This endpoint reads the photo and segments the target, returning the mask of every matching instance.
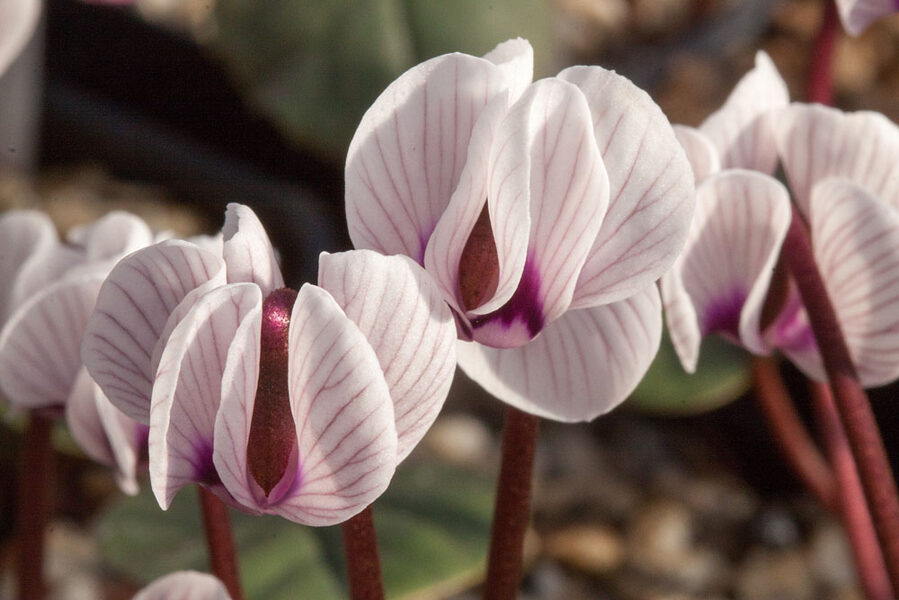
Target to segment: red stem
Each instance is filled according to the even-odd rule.
[[[840,326],[815,261],[801,217],[794,205],[792,220],[785,239],[782,252],[794,276],[816,340],[833,393],[836,405],[850,444],[884,555],[893,588],[899,590],[899,503],[896,486],[876,420],[865,392],[861,385],[842,334]]]
[[[810,102],[816,102],[827,105],[831,105],[833,99],[832,80],[833,60],[837,33],[841,30],[836,6],[834,0],[824,0],[824,11],[821,27],[814,41],[807,83],[807,97]]]
[[[342,530],[348,580],[351,600],[383,600],[384,596],[376,534],[371,505],[360,513],[342,524]]]
[[[21,454],[21,470],[19,476],[19,486],[17,536],[19,542],[18,559],[18,587],[20,600],[42,600],[47,592],[43,577],[45,531],[52,505],[53,475],[53,453],[51,437],[53,418],[31,410],[28,424],[25,429]]]
[[[223,582],[233,600],[243,600],[244,596],[242,590],[235,543],[227,506],[216,496],[204,487],[199,486],[200,494],[200,500],[207,543],[211,572]]]
[[[839,486],[841,516],[852,548],[860,584],[868,600],[889,600],[894,598],[883,555],[878,544],[876,532],[867,506],[856,466],[830,390],[825,384],[814,383],[812,388],[815,409],[820,431],[828,452]]]
[[[523,542],[530,518],[531,485],[539,424],[539,418],[509,406],[506,411],[502,443],[502,459],[496,498],[484,595],[485,600],[511,600],[516,598],[521,578],[523,555]]]
[[[753,375],[756,391],[756,398],[778,445],[794,471],[821,503],[834,513],[838,512],[839,502],[833,472],[809,434],[799,415],[789,394],[785,388],[779,372],[777,361],[769,357],[755,357],[752,363]]]

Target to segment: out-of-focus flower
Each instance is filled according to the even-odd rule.
[[[876,20],[893,13],[899,11],[899,3],[895,0],[835,0],[842,23],[847,32],[854,36],[860,35]]]
[[[349,231],[355,246],[415,258],[437,282],[457,321],[459,338],[476,342],[459,344],[459,362],[465,372],[498,398],[530,413],[564,421],[589,420],[615,406],[631,392],[655,356],[661,333],[660,301],[654,284],[682,248],[692,212],[693,184],[689,165],[667,119],[648,95],[624,78],[598,67],[572,67],[554,77],[532,83],[532,48],[518,38],[502,44],[482,58],[457,53],[437,57],[412,68],[390,85],[365,114],[350,145],[346,167],[346,203]]]
[[[24,47],[32,35],[39,18],[42,4],[40,0],[0,0],[0,76],[4,73]]]
[[[819,105],[787,104],[786,88],[768,57],[760,52],[754,69],[740,82],[724,106],[697,130],[679,128],[679,134],[700,178],[696,214],[685,250],[663,281],[662,288],[671,338],[687,371],[694,370],[702,336],[717,332],[761,355],[778,348],[812,378],[825,378],[820,356],[795,284],[777,259],[791,219],[791,195],[808,226],[815,256],[863,385],[877,386],[899,377],[899,269],[899,176],[893,167],[899,156],[899,128],[883,116],[872,112],[846,113]],[[774,171],[778,158],[787,176],[791,192],[767,174]],[[728,168],[716,174],[715,162]]]
[[[297,292],[286,288],[267,235],[250,208],[231,204],[227,209],[223,243],[218,254],[185,241],[168,241],[140,250],[120,262],[103,285],[86,333],[82,353],[88,369],[113,403],[132,417],[150,425],[149,448],[151,483],[160,505],[166,508],[179,489],[192,481],[204,484],[226,501],[250,513],[272,513],[308,525],[336,524],[359,512],[385,490],[399,461],[405,458],[435,418],[448,391],[455,365],[453,320],[433,283],[412,260],[359,251],[321,257],[320,287],[306,284]]]
[[[133,600],[232,600],[226,588],[222,582],[212,575],[193,571],[179,571],[159,578],[141,590],[134,596]]]

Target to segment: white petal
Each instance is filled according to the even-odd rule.
[[[0,333],[0,384],[8,400],[16,407],[30,409],[52,406],[62,406],[68,398],[81,365],[80,348],[83,333],[105,275],[105,269],[69,277],[33,296],[12,314]]]
[[[899,128],[880,113],[868,112],[843,113],[839,110],[819,105],[794,104],[778,113],[775,118],[777,147],[793,193],[800,207],[807,216],[810,194],[815,184],[828,177],[840,177],[850,180],[899,210],[899,172],[896,168],[896,158],[899,154]]]
[[[484,56],[484,58],[499,66],[506,78],[506,83],[509,88],[510,102],[518,99],[533,79],[533,49],[527,40],[520,38],[514,38],[501,43],[495,48]]]
[[[248,207],[240,204],[232,203],[227,206],[223,235],[223,254],[227,267],[228,283],[251,282],[260,286],[264,297],[274,290],[284,287],[284,281],[273,248],[264,228],[253,211]]]
[[[898,10],[895,0],[835,0],[844,27],[851,35],[858,36],[875,21]]]
[[[293,521],[309,525],[330,525],[344,521],[365,508],[386,489],[396,465],[397,436],[389,391],[376,355],[359,330],[324,290],[307,284],[301,288],[291,316],[289,373],[291,408],[296,423],[299,452],[298,488],[271,511]]]
[[[719,152],[722,168],[743,168],[772,174],[777,164],[777,155],[772,137],[772,125],[769,114],[772,110],[784,107],[789,103],[789,94],[785,83],[768,55],[760,50],[756,55],[754,68],[744,75],[721,108],[706,119],[699,130],[710,139]]]
[[[675,262],[671,269],[662,276],[659,285],[664,308],[665,322],[675,351],[685,371],[692,374],[696,370],[702,338],[702,333],[695,307],[684,285],[682,274],[682,265],[684,258],[683,253]]]
[[[1,76],[15,59],[31,37],[37,23],[42,4],[39,0],[0,0],[0,74]]]
[[[46,215],[37,211],[13,210],[0,216],[0,285],[4,286],[0,298],[0,324],[7,315],[12,305],[12,288],[20,271],[33,256],[47,251],[57,245],[57,235],[54,225]]]
[[[459,364],[466,374],[499,399],[531,414],[559,421],[588,421],[612,409],[626,399],[645,373],[657,352],[661,337],[661,305],[657,288],[653,285],[635,296],[619,302],[593,308],[570,311],[547,327],[540,336],[524,346],[512,349],[495,349],[472,343],[458,342]]]
[[[811,226],[815,255],[862,383],[868,387],[882,385],[899,377],[899,215],[858,186],[846,180],[828,179],[816,185],[812,192],[811,207]]]
[[[597,143],[602,155],[611,186],[609,208],[578,282],[571,308],[580,308],[620,300],[638,292],[657,280],[670,266],[684,243],[692,214],[694,189],[692,169],[666,117],[648,95],[625,78],[598,67],[572,67],[561,72],[558,77],[572,82],[584,92],[591,110]]]
[[[179,571],[159,578],[141,590],[134,596],[133,600],[232,600],[226,588],[222,582],[212,575],[191,571]]]
[[[108,259],[117,259],[136,250],[152,244],[154,240],[153,233],[145,222],[135,215],[121,211],[113,211],[86,227],[77,234],[79,243],[85,248],[85,252],[87,260],[98,261]]]
[[[427,242],[438,220],[448,204],[466,160],[466,154],[472,130],[482,110],[495,95],[504,91],[506,79],[501,69],[488,60],[461,54],[449,54],[426,61],[404,73],[383,92],[363,117],[349,147],[346,168],[346,210],[350,237],[357,248],[375,249],[386,254],[405,254],[422,263]]]
[[[402,461],[417,444],[434,421],[446,398],[455,370],[455,347],[456,331],[452,315],[430,277],[412,260],[402,256],[385,257],[371,251],[354,251],[331,255],[323,253],[319,261],[319,285],[331,294],[350,319],[358,326],[376,353],[393,401],[399,442],[397,460]]]
[[[720,171],[720,160],[717,150],[707,136],[697,129],[681,125],[673,125],[674,132],[685,151],[694,173],[694,180],[697,184],[709,176]]]
[[[163,352],[152,390],[152,399],[149,446],[151,484],[160,506],[166,509],[179,489],[190,482],[217,482],[218,478],[213,461],[214,432],[221,399],[226,361],[236,333],[244,320],[251,320],[256,327],[261,327],[262,296],[258,286],[248,283],[236,283],[215,289],[203,296],[173,331]]]
[[[60,244],[55,238],[55,231],[53,243],[44,244],[31,255],[21,267],[9,294],[9,306],[11,310],[25,302],[32,296],[64,278],[73,275],[85,268],[92,270],[96,267],[107,271],[112,265],[105,266],[94,264],[88,264],[83,251],[69,246]]]
[[[115,459],[103,426],[96,403],[95,392],[98,388],[82,366],[77,376],[70,395],[65,404],[65,417],[68,428],[74,440],[90,458],[100,463],[111,467],[115,465]]]
[[[153,353],[171,313],[190,291],[200,287],[205,290],[223,284],[225,279],[224,263],[222,259],[187,242],[168,240],[138,251],[119,262],[110,273],[97,298],[97,305],[86,329],[82,351],[82,359],[92,376],[113,404],[132,418],[143,423],[149,423],[150,398],[154,371],[152,363]]]

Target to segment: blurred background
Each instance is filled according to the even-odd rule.
[[[614,69],[647,90],[674,123],[697,125],[723,102],[760,48],[769,52],[797,100],[803,99],[806,74],[824,6],[823,0],[160,0],[140,0],[131,8],[69,0],[47,0],[40,33],[0,83],[0,202],[4,208],[38,205],[52,214],[62,232],[116,207],[139,213],[154,227],[186,235],[219,229],[227,202],[244,202],[257,211],[280,252],[287,282],[294,287],[315,278],[318,252],[350,248],[343,217],[343,161],[348,143],[364,111],[391,80],[423,59],[454,50],[481,55],[509,37],[527,37],[535,49],[536,77],[547,76],[570,64],[595,64]],[[706,344],[696,377],[687,377],[665,341],[655,365],[631,401],[590,425],[542,424],[537,470],[534,524],[529,540],[525,597],[534,599],[687,600],[860,599],[847,543],[836,520],[802,490],[771,441],[753,398],[746,357],[725,343]],[[492,509],[503,407],[459,373],[444,412],[420,448],[400,467],[390,491],[375,507],[390,598],[477,598]],[[56,599],[128,598],[147,580],[174,569],[204,568],[205,554],[194,501],[185,490],[167,514],[159,510],[145,482],[138,498],[123,497],[107,471],[85,459],[62,429],[58,430],[57,515],[50,529],[49,575]],[[234,516],[249,598],[332,598],[344,595],[339,530],[303,528],[275,519]],[[861,38],[838,37],[834,78],[836,104],[844,109],[872,109],[899,120],[899,16],[880,21]],[[5,568],[9,568],[19,424],[17,415],[5,415],[0,432],[0,547]],[[896,388],[875,391],[875,408],[893,457],[899,454]],[[800,377],[783,367],[803,410],[807,409]],[[0,576],[0,598],[12,597],[7,582]]]

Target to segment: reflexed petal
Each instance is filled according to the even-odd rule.
[[[85,252],[87,260],[98,261],[108,259],[116,259],[153,243],[154,235],[146,223],[140,218],[132,214],[122,211],[113,211],[93,223],[70,234],[69,239],[74,239],[85,248]]]
[[[742,344],[755,354],[767,354],[771,350],[763,338],[760,325],[763,306],[767,297],[771,279],[791,217],[789,194],[783,185],[773,178],[754,171],[728,170],[710,178],[697,189],[697,207],[689,239],[677,267],[684,289],[692,301],[701,334],[720,333]],[[671,335],[677,347],[678,332]],[[693,353],[678,350],[686,356]]]
[[[793,193],[799,206],[807,216],[810,195],[815,183],[829,177],[840,177],[850,180],[899,211],[899,172],[896,168],[896,158],[899,154],[899,128],[880,113],[866,112],[845,113],[829,107],[793,103],[789,108],[778,112],[775,118],[777,147]]]
[[[359,327],[378,357],[393,402],[399,441],[397,459],[401,462],[421,439],[436,417],[446,398],[455,370],[455,347],[456,331],[452,315],[430,277],[412,260],[402,256],[385,257],[370,251],[354,251],[331,255],[322,253],[319,262],[319,285],[331,294],[350,319]]]
[[[488,60],[461,54],[448,54],[424,62],[404,73],[383,92],[363,117],[350,145],[346,167],[346,210],[350,236],[356,248],[371,248],[386,254],[407,254],[421,264],[428,239],[455,189],[465,162],[471,132],[482,110],[493,97],[505,89],[505,77],[502,70]]]
[[[525,412],[559,421],[588,421],[614,408],[628,396],[643,376],[657,352],[661,337],[661,303],[654,284],[636,295],[623,301],[593,308],[570,311],[551,324],[534,340],[522,347],[511,349],[496,349],[473,343],[457,342],[459,363],[465,373],[496,397]]]
[[[844,27],[851,35],[858,36],[874,22],[880,18],[899,10],[895,0],[835,0]]]
[[[518,99],[533,79],[533,49],[527,40],[520,38],[514,38],[501,43],[483,57],[487,60],[498,65],[506,78],[506,82],[509,88],[510,101],[513,102]]]
[[[389,391],[376,355],[361,332],[323,289],[306,284],[301,288],[291,318],[289,380],[292,412],[296,421],[299,450],[298,488],[289,493],[279,505],[271,507],[271,511],[291,520],[308,525],[329,525],[342,522],[365,508],[386,489],[396,466],[397,436]]]
[[[29,409],[63,405],[68,398],[81,365],[80,350],[82,335],[106,273],[100,270],[69,277],[33,296],[14,311],[0,333],[0,383],[7,398],[15,407]]]
[[[828,179],[816,185],[812,192],[811,207],[811,230],[816,257],[862,383],[868,387],[882,385],[899,377],[899,215],[858,186],[846,180]]]
[[[173,310],[191,290],[201,287],[208,290],[225,282],[225,267],[222,259],[187,242],[169,240],[141,250],[120,261],[110,273],[99,294],[96,307],[85,332],[81,357],[92,376],[113,404],[132,418],[143,423],[149,423],[150,398],[154,374],[152,360],[154,349]]]
[[[47,287],[84,268],[92,270],[96,267],[107,269],[99,265],[87,265],[83,252],[72,247],[58,243],[53,232],[54,241],[45,245],[34,252],[21,268],[9,294],[9,305],[10,309],[27,301],[31,297]]]
[[[653,283],[668,269],[683,245],[692,215],[694,190],[692,169],[667,119],[650,97],[625,78],[598,67],[573,67],[560,72],[559,77],[577,85],[585,93],[593,118],[595,135],[610,182],[610,206],[577,284],[571,308],[583,308],[626,298]]]
[[[720,160],[717,151],[708,138],[699,130],[681,125],[673,125],[675,135],[683,148],[690,163],[694,174],[694,180],[697,184],[704,179],[720,170]]]
[[[222,582],[212,575],[191,571],[181,571],[167,575],[156,580],[136,594],[132,600],[232,600]]]
[[[789,94],[785,83],[768,55],[760,50],[755,56],[755,66],[739,81],[723,106],[709,117],[700,127],[700,131],[708,137],[719,152],[722,169],[743,168],[772,174],[777,164],[777,155],[772,137],[772,124],[770,120],[770,111],[786,106],[789,102]]]
[[[17,276],[32,256],[48,251],[57,245],[57,236],[55,227],[46,215],[37,211],[21,210],[13,210],[0,216],[0,283],[3,287],[0,297],[0,324],[7,315],[10,307],[14,306],[11,291]]]
[[[274,290],[284,287],[284,281],[273,249],[264,228],[253,211],[249,207],[231,202],[227,208],[223,232],[223,254],[227,267],[228,283],[251,282],[260,286],[264,297]]]
[[[19,54],[31,37],[38,20],[42,4],[39,0],[0,0],[0,75],[2,75]]]
[[[248,283],[236,283],[215,289],[203,296],[173,331],[162,355],[153,388],[149,444],[151,484],[160,506],[166,509],[179,489],[190,482],[216,483],[218,478],[213,461],[214,432],[223,388],[223,374],[232,344],[245,341],[235,339],[235,334],[245,320],[249,320],[257,327],[261,327],[262,297],[258,286]]]
[[[682,276],[682,265],[684,257],[682,253],[669,271],[664,274],[659,282],[659,286],[663,303],[666,324],[672,344],[684,370],[689,373],[695,373],[702,337],[696,310],[691,299],[685,288]]]
[[[65,404],[65,417],[68,428],[74,440],[90,458],[100,463],[111,467],[115,466],[115,459],[107,437],[97,408],[96,397],[97,387],[83,366],[77,376],[70,395]]]

